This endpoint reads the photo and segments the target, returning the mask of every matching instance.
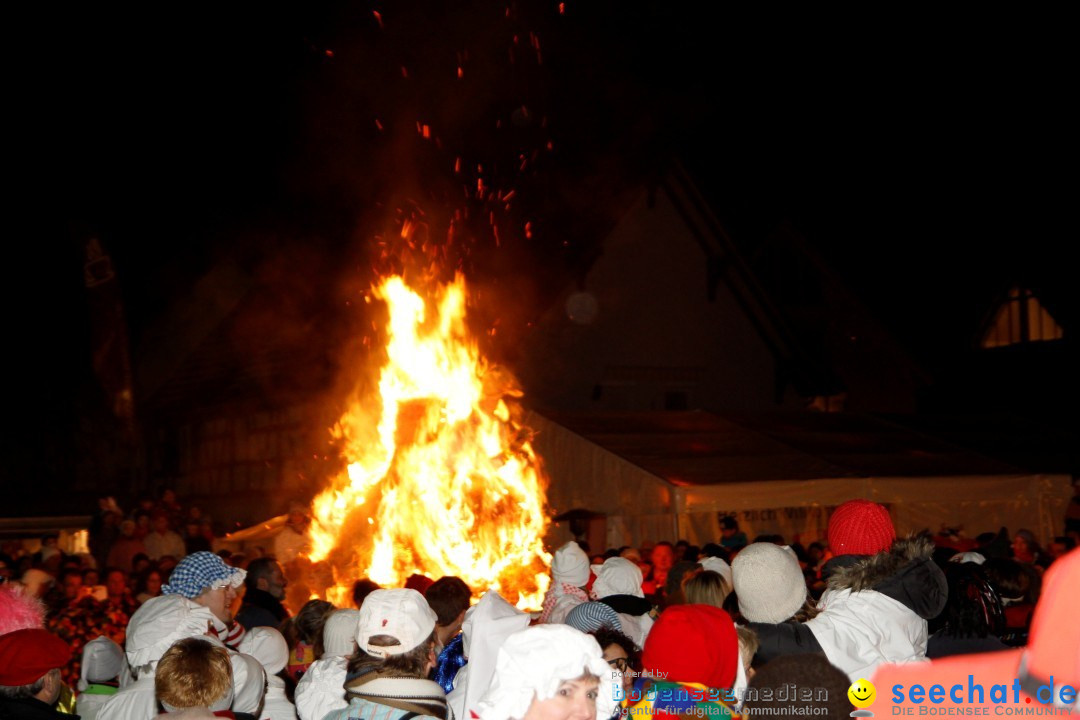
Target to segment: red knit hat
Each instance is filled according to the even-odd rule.
[[[45,630],[34,628],[19,630],[0,636],[0,686],[15,687],[33,684],[51,670],[61,668],[67,664],[72,657],[71,649],[63,640]]]
[[[880,505],[871,501],[860,499],[844,502],[834,510],[829,520],[827,535],[829,545],[835,555],[873,555],[890,548],[895,538],[895,531],[887,509]]]
[[[646,637],[642,658],[643,668],[648,671],[665,673],[668,680],[679,682],[696,682],[711,688],[729,689],[735,681],[737,664],[739,660],[737,636],[733,622],[727,613],[716,607],[697,604],[671,606],[663,612]]]

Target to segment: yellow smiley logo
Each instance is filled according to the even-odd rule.
[[[873,684],[864,679],[860,679],[851,685],[848,691],[848,697],[853,706],[860,708],[865,708],[873,704],[876,696],[876,690]]]

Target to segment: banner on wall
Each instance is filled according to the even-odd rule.
[[[748,540],[752,542],[756,537],[764,535],[779,535],[788,543],[800,542],[804,545],[817,541],[824,542],[828,518],[835,506],[793,506],[786,507],[736,510],[721,510],[716,513],[717,528],[720,528],[725,517],[731,517],[737,521],[740,531],[746,534]]]

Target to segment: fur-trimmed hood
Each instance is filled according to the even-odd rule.
[[[889,550],[870,556],[863,556],[852,562],[849,555],[844,558],[849,562],[836,563],[828,582],[829,589],[857,592],[867,590],[877,591],[903,604],[924,619],[936,617],[944,609],[948,595],[948,585],[944,574],[932,559],[934,544],[928,531],[897,539]]]

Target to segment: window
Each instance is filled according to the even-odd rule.
[[[1063,337],[1063,330],[1030,290],[1013,287],[996,312],[980,343],[983,348],[994,348],[1028,342],[1059,340]]]

